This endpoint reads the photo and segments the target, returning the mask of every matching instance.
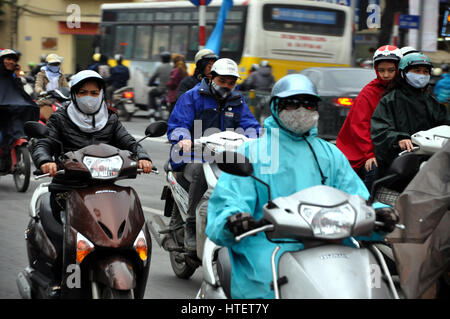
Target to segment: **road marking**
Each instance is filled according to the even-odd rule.
[[[144,206],[142,206],[143,211],[146,212],[160,215],[164,215],[164,212],[161,210],[156,209]]]

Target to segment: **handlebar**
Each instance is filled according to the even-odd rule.
[[[260,232],[272,230],[276,227],[275,226],[271,224],[266,224],[266,225],[256,228],[253,229],[240,235],[235,237],[235,242],[239,242],[243,239],[250,236],[254,235]]]
[[[41,170],[37,170],[32,173],[37,176],[34,177],[35,180],[38,180],[46,177],[50,177],[50,173],[42,174],[42,172]],[[58,170],[56,174],[57,175],[64,175],[65,171],[66,170]]]
[[[401,156],[409,152],[407,151],[409,150],[405,150],[401,152],[397,155],[400,156]],[[418,146],[414,146],[411,152],[413,152],[418,150],[421,148]]]
[[[405,225],[401,224],[395,224],[395,227],[401,230],[405,230],[406,229]],[[384,222],[376,221],[375,220],[375,225],[380,226],[385,226],[385,223]]]

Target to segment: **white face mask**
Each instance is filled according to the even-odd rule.
[[[430,75],[419,74],[411,72],[407,72],[409,73],[406,73],[406,82],[415,88],[421,88],[425,87],[428,83],[430,79]]]
[[[89,115],[96,113],[100,108],[102,104],[103,99],[103,95],[101,91],[98,97],[86,96],[80,97],[76,97],[76,102],[78,106],[81,111],[82,112]]]
[[[303,107],[298,108],[293,110],[282,110],[279,114],[279,118],[285,127],[297,134],[303,134],[307,132],[317,124],[319,117],[318,111],[312,111],[307,109]]]

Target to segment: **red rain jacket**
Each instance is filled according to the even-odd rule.
[[[375,157],[373,144],[371,138],[370,132],[372,115],[376,108],[386,88],[386,82],[380,80],[376,78],[369,83],[364,87],[356,98],[354,103],[337,137],[336,146],[342,151],[349,161],[353,169],[357,171],[363,166],[368,159]]]

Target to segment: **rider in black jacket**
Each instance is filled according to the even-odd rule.
[[[57,170],[57,165],[54,161],[53,156],[59,155],[62,150],[58,141],[62,142],[64,152],[73,151],[94,144],[103,143],[111,145],[123,150],[128,150],[137,154],[138,166],[146,173],[151,173],[152,164],[149,156],[142,147],[128,132],[119,120],[117,114],[107,108],[104,97],[104,80],[99,74],[91,70],[85,70],[78,73],[73,77],[71,89],[71,103],[66,107],[61,108],[50,117],[47,123],[49,130],[49,137],[38,140],[33,150],[32,155],[35,164],[44,173],[48,173],[52,176],[56,176]],[[51,199],[53,214],[58,217],[57,211],[64,209],[65,203],[55,199],[56,194],[52,193]],[[70,182],[61,177],[54,178],[53,183],[64,184]]]

